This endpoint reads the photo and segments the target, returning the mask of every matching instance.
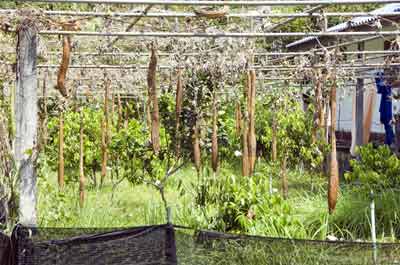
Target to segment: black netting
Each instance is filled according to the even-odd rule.
[[[6,235],[0,232],[0,265],[11,265],[12,261],[11,262],[12,254],[12,248],[11,239]]]
[[[11,259],[13,257],[9,238],[0,233],[0,265],[43,265],[52,264],[63,265],[88,264],[93,265],[102,264],[117,265],[121,264],[154,265],[170,265],[174,264],[191,265],[257,265],[261,264],[276,265],[307,265],[311,264],[324,265],[338,265],[400,264],[400,244],[377,244],[375,252],[372,243],[340,242],[296,240],[240,235],[226,234],[207,231],[197,231],[174,227],[170,225],[162,225],[125,229],[32,229],[18,226],[13,233],[13,244],[15,251],[15,260]]]
[[[65,265],[79,265],[83,264],[98,265],[130,264],[147,265],[169,265],[176,264],[174,230],[172,226],[166,225],[162,225],[110,231],[87,229],[40,229],[20,228],[16,229],[17,239],[17,265],[48,265],[52,264]]]
[[[307,265],[311,264],[326,265],[332,265],[337,264],[344,265],[393,264],[400,264],[400,244],[377,244],[376,259],[376,264],[374,258],[373,244],[367,243],[341,242],[296,240],[239,235],[232,235],[213,232],[203,231],[198,232],[193,235],[187,231],[179,230],[176,233],[178,264],[189,264],[204,265],[208,264],[229,265],[257,265],[261,264],[276,265]]]

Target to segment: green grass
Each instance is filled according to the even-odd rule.
[[[80,209],[78,203],[78,185],[68,184],[66,190],[62,193],[58,192],[55,174],[49,174],[46,179],[41,178],[39,182],[39,227],[123,227],[166,223],[166,214],[158,191],[152,187],[144,184],[134,186],[127,182],[123,182],[113,191],[111,183],[107,182],[102,189],[91,188],[87,189],[84,209]],[[312,176],[303,172],[291,170],[289,174],[289,199],[285,203],[292,209],[286,218],[276,219],[274,213],[267,214],[249,222],[246,233],[260,235],[280,237],[316,239],[326,239],[326,235],[334,235],[338,238],[368,240],[370,236],[369,201],[368,196],[348,190],[343,191],[339,199],[336,211],[331,217],[327,212],[326,191],[326,182],[323,176]],[[194,196],[191,192],[196,179],[195,170],[188,166],[169,179],[166,189],[167,201],[173,212],[173,223],[197,228],[212,229],[214,224],[205,216],[218,216],[218,210],[210,206],[203,209],[195,207]],[[377,227],[379,241],[395,241],[399,234],[400,220],[398,214],[400,210],[400,200],[395,192],[388,192],[376,199]],[[273,188],[279,190],[280,184],[279,179],[273,178]],[[233,170],[227,167],[222,170],[223,174],[232,174]],[[183,196],[177,188],[180,181],[183,190],[187,191]]]

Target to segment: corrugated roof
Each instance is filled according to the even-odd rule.
[[[358,26],[365,25],[375,22],[379,19],[378,17],[373,15],[373,14],[387,13],[400,12],[400,4],[390,4],[383,7],[370,12],[372,15],[370,16],[366,16],[356,17],[348,21],[334,26],[327,29],[328,32],[339,32],[347,30]],[[319,38],[317,37],[307,37],[294,42],[287,45],[286,48],[291,48],[308,42],[313,40],[317,40]]]

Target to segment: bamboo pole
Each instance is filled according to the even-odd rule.
[[[282,195],[285,200],[288,198],[288,187],[287,170],[287,162],[288,156],[286,153],[282,159],[281,170],[281,179],[282,191]]]
[[[85,184],[84,165],[84,121],[83,110],[81,106],[80,111],[80,155],[79,170],[80,174],[79,183],[79,199],[80,197],[79,203],[81,208],[83,208],[85,199]]]
[[[217,173],[219,161],[218,160],[218,117],[217,100],[215,92],[214,93],[213,98],[212,109],[213,113],[212,120],[212,159],[212,168],[214,173]]]
[[[176,157],[179,158],[181,154],[181,140],[180,125],[182,109],[183,95],[183,94],[182,73],[180,69],[178,69],[177,74],[177,80],[176,95],[175,112],[176,126],[175,130],[176,141],[176,145],[175,149]]]
[[[278,124],[276,114],[273,114],[272,127],[272,161],[275,162],[277,161],[277,136]]]
[[[62,192],[64,189],[64,170],[65,172],[64,163],[64,110],[61,110],[59,114],[59,156],[58,161],[59,159],[58,176],[58,180],[59,188]]]
[[[118,120],[117,127],[118,131],[121,129],[122,125],[122,120],[123,118],[121,97],[120,93],[117,94],[118,110]]]
[[[102,186],[107,175],[108,152],[109,136],[109,107],[108,103],[109,99],[109,89],[111,80],[107,78],[106,77],[105,84],[104,105],[104,115],[102,121],[102,162],[101,173],[100,186]]]

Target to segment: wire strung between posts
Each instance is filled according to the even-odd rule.
[[[400,31],[374,31],[352,32],[266,32],[262,33],[244,32],[226,32],[216,33],[194,32],[100,32],[78,31],[63,31],[45,30],[38,33],[42,35],[63,35],[86,36],[100,36],[139,37],[145,38],[149,37],[168,38],[172,37],[181,38],[266,38],[289,37],[351,37],[374,36],[395,36],[400,35]]]
[[[183,18],[192,17],[199,17],[196,13],[190,12],[151,12],[145,13],[141,11],[133,12],[104,12],[82,11],[47,10],[43,10],[42,13],[46,15],[51,16],[96,17],[108,17],[106,18],[115,17],[139,17],[156,18],[160,17],[165,18],[171,17],[174,18],[179,17]],[[251,12],[247,13],[233,13],[224,15],[227,18],[273,18],[318,17],[347,17],[370,16],[378,17],[381,16],[400,16],[399,12],[383,12],[379,13],[363,12],[327,12],[323,13],[315,12],[286,13],[260,13]],[[0,14],[12,14],[19,11],[15,9],[1,9]]]
[[[400,3],[400,0],[337,0],[284,0],[276,1],[278,0],[260,1],[220,1],[198,0],[17,0],[16,2],[61,3],[96,4],[122,4],[145,5],[162,5],[166,6],[170,5],[203,6],[207,5],[218,6],[288,6],[311,5],[322,5],[344,4],[348,5],[369,4],[374,4],[381,3],[379,4]]]
[[[148,69],[148,66],[144,65],[70,65],[69,68],[72,69],[117,69],[115,70],[124,69]],[[257,66],[258,65],[250,67],[253,69],[260,70],[286,70],[302,68],[303,69],[324,68],[328,67],[325,65],[308,65],[304,66],[298,65],[291,66],[271,65],[265,65]],[[396,63],[384,64],[380,63],[378,64],[337,64],[331,66],[339,67],[343,69],[348,69],[381,68],[385,68],[395,66],[400,66],[400,63]],[[60,65],[41,64],[43,65],[37,65],[37,68],[58,68]],[[162,66],[158,66],[158,69],[176,69],[176,67],[169,66],[165,66],[161,65]],[[182,66],[181,69],[185,69]]]
[[[122,52],[115,53],[107,52],[104,53],[100,52],[75,52],[71,54],[74,56],[89,56],[104,57],[108,56],[121,57],[148,57],[148,53]],[[323,55],[326,53],[320,52],[314,52],[311,51],[307,52],[256,52],[252,54],[255,56],[263,56],[267,57],[272,56],[306,56]],[[381,51],[375,50],[377,51],[354,51],[340,52],[336,53],[337,56],[348,55],[396,55],[400,54],[400,50],[393,50]],[[197,56],[207,54],[209,53],[212,54],[212,52],[201,52],[177,53],[162,53],[162,52],[157,55],[160,57],[167,57],[180,55],[181,56]],[[54,55],[59,56],[63,54],[60,52],[46,52],[47,55]],[[16,51],[10,51],[6,53],[14,54]],[[365,58],[366,61],[370,58]],[[224,49],[221,46],[220,49]],[[330,53],[334,53],[331,50]]]

